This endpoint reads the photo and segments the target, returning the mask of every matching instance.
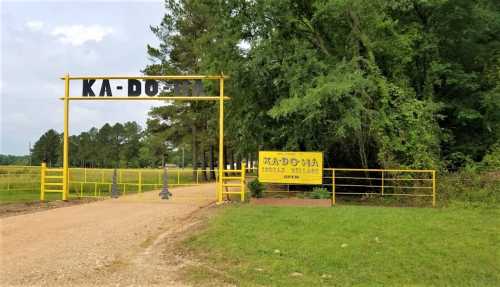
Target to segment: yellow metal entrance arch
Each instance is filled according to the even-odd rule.
[[[58,192],[62,193],[62,199],[67,200],[69,196],[69,101],[135,101],[139,100],[167,101],[177,100],[186,101],[196,101],[200,100],[213,101],[219,101],[219,156],[217,190],[217,203],[223,202],[223,193],[237,193],[241,194],[241,200],[244,201],[244,175],[245,166],[242,167],[241,177],[243,178],[240,184],[241,188],[240,192],[224,192],[224,189],[235,184],[224,184],[224,174],[225,170],[223,157],[224,139],[224,100],[229,100],[230,98],[224,96],[224,79],[229,78],[221,73],[221,75],[183,75],[161,76],[71,76],[67,73],[62,79],[65,83],[65,92],[64,97],[60,98],[64,101],[64,124],[63,147],[63,169],[44,169],[42,166],[41,190],[41,199],[44,200],[44,192]],[[161,94],[144,96],[137,95],[131,96],[112,96],[111,94],[98,96],[90,95],[74,96],[70,95],[70,80],[93,81],[100,80],[108,82],[109,87],[109,80],[123,80],[186,81],[214,80],[219,82],[219,96],[213,96],[183,95],[165,96]],[[63,183],[47,183],[43,180],[51,175],[46,176],[46,170],[48,175],[51,172],[62,172],[62,176],[52,176],[52,178],[61,178]],[[53,190],[45,188],[45,184],[50,186],[57,185],[62,186],[62,190]]]

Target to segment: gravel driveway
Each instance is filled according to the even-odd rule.
[[[152,285],[165,286],[184,286],[176,281],[172,273],[178,267],[164,262],[175,262],[175,258],[165,258],[168,254],[161,254],[161,245],[169,242],[179,232],[193,224],[193,214],[214,202],[215,196],[215,184],[205,184],[200,186],[182,187],[172,189],[173,199],[164,202],[158,199],[158,192],[148,192],[139,196],[133,195],[86,204],[3,218],[0,219],[1,234],[0,241],[0,285],[5,286],[17,285],[26,286],[39,285],[50,286],[148,286]]]

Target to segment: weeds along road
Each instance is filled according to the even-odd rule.
[[[172,188],[173,198],[167,201],[158,200],[158,192],[148,192],[143,195],[133,195],[91,203],[4,218],[0,219],[1,236],[0,263],[0,286],[18,285],[27,286],[33,285],[56,286],[150,285],[173,286],[183,286],[174,279],[176,265],[168,254],[160,255],[162,244],[168,244],[170,238],[191,224],[193,216],[200,208],[210,205],[215,200],[215,184],[206,184],[198,186]]]

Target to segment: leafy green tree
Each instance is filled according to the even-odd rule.
[[[215,20],[209,13],[210,3],[200,1],[185,1],[181,2],[169,0],[164,3],[168,12],[159,26],[150,28],[162,43],[157,49],[148,45],[148,55],[155,61],[146,67],[145,73],[151,75],[176,74],[200,74],[200,61],[205,53],[204,47],[199,41]],[[212,152],[216,136],[214,121],[210,121],[210,115],[215,118],[216,110],[214,103],[199,102],[174,102],[163,107],[154,108],[150,113],[152,120],[148,122],[148,130],[156,136],[163,136],[163,140],[171,143],[178,147],[188,147],[191,152],[191,156],[193,171],[193,177],[197,176],[197,171],[201,153],[202,165],[206,166],[206,149]],[[215,88],[206,82],[206,92],[215,93]],[[211,161],[213,166],[213,156]]]
[[[491,0],[472,1],[464,0],[406,0],[343,0],[309,1],[276,0],[256,1],[230,0],[222,2],[185,1],[166,1],[167,13],[161,25],[153,30],[161,41],[159,49],[149,49],[149,54],[158,58],[158,64],[148,66],[164,73],[186,72],[194,66],[201,74],[223,71],[232,77],[226,84],[226,92],[233,98],[227,105],[227,141],[241,157],[262,149],[311,150],[325,150],[327,165],[376,167],[442,167],[462,166],[466,161],[479,161],[499,138],[499,114],[500,2]]]
[[[60,154],[61,156],[61,135],[54,130],[50,129],[39,138],[35,143],[31,151],[34,165],[38,165],[44,162],[49,166],[55,166],[61,164]]]
[[[141,140],[142,136],[142,128],[135,122],[126,122],[123,126],[123,139],[122,144],[120,150],[120,162],[122,167],[135,167],[139,166],[139,155],[142,144]]]

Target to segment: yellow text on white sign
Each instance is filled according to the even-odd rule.
[[[271,151],[259,151],[259,181],[269,183],[302,184],[322,184],[323,160],[323,152],[293,152]]]

